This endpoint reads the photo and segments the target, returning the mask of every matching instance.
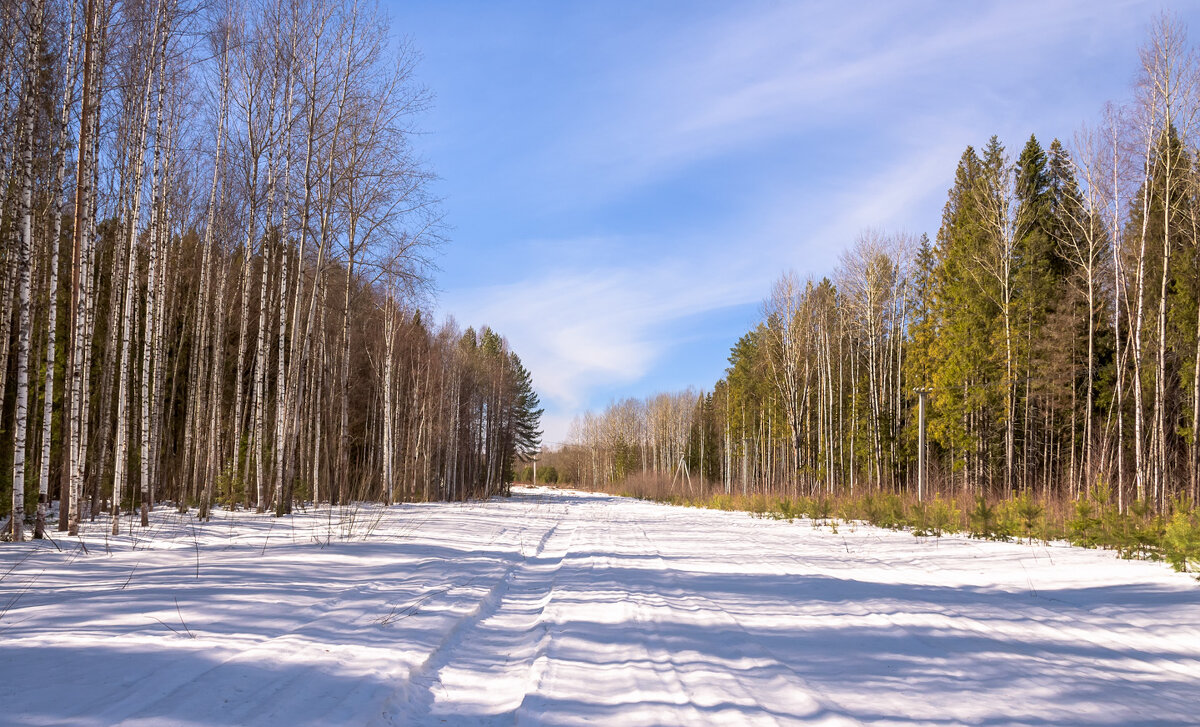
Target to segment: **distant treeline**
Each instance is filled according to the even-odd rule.
[[[106,511],[117,529],[121,510],[146,512],[159,499],[199,507],[202,518],[218,503],[289,512],[294,502],[460,498],[499,492],[512,480],[513,460],[536,448],[538,409],[527,372],[497,332],[431,325],[417,310],[429,282],[429,250],[440,241],[440,211],[428,188],[432,174],[411,149],[412,122],[430,97],[413,79],[414,51],[393,41],[385,19],[372,4],[302,0],[236,0],[215,4],[185,0],[22,0],[0,8],[0,197],[0,515],[16,514],[5,530],[19,539],[28,515],[42,534],[51,501],[62,500],[61,528],[76,531],[80,518]]]
[[[848,246],[830,278],[781,277],[764,304],[762,321],[733,346],[726,376],[710,390],[623,401],[576,421],[570,444],[543,457],[542,468],[561,480],[599,487],[645,472],[673,481],[678,493],[711,482],[728,493],[781,493],[792,497],[881,491],[928,498],[933,492],[1006,497],[1026,492],[1049,498],[1093,496],[1123,511],[1136,501],[1162,513],[1180,499],[1195,503],[1200,471],[1200,82],[1196,51],[1169,17],[1153,26],[1130,102],[1105,106],[1098,124],[1079,130],[1069,145],[1055,139],[1046,148],[1032,136],[1013,160],[997,137],[961,156],[935,238],[866,231]],[[918,389],[927,391],[929,489],[918,494]]]

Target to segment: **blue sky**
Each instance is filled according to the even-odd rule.
[[[901,3],[697,2],[385,2],[397,34],[407,36],[423,55],[416,77],[435,94],[434,108],[421,119],[417,147],[436,173],[450,237],[438,260],[436,311],[467,325],[489,324],[506,336],[531,371],[545,407],[546,441],[563,440],[573,416],[617,398],[712,384],[723,374],[730,346],[754,324],[771,282],[786,269],[818,277],[831,273],[841,250],[866,228],[934,235],[957,159],[968,144],[981,145],[996,133],[1014,156],[1033,132],[1046,145],[1056,136],[1068,143],[1081,124],[1095,122],[1105,101],[1126,101],[1150,20],[1166,7],[1200,35],[1200,3],[1094,2]]]

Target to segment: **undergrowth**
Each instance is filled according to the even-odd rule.
[[[606,490],[620,495],[681,506],[747,512],[757,517],[791,522],[806,519],[815,527],[830,526],[835,532],[839,523],[860,522],[891,529],[911,531],[915,536],[940,538],[943,534],[964,533],[973,538],[1003,541],[1039,542],[1064,541],[1080,547],[1109,549],[1128,559],[1165,560],[1180,572],[1200,572],[1200,512],[1193,503],[1181,498],[1170,502],[1166,513],[1156,513],[1148,502],[1133,502],[1121,512],[1107,487],[1099,486],[1079,500],[1041,499],[1028,492],[1009,498],[990,498],[962,493],[950,497],[936,496],[919,501],[914,497],[885,492],[799,496],[706,492],[698,486],[692,493],[669,492],[653,479],[636,479]]]

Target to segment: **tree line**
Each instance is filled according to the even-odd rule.
[[[680,488],[693,486],[685,474],[730,492],[766,492],[802,496],[887,492],[925,499],[935,493],[993,497],[1100,498],[1122,511],[1135,504],[1159,512],[1197,501],[1200,455],[1200,63],[1180,24],[1165,15],[1153,24],[1130,100],[1105,106],[1098,122],[1077,131],[1069,144],[1054,138],[1047,148],[1032,135],[1014,157],[996,137],[962,152],[934,239],[867,230],[846,248],[834,273],[821,279],[782,275],[765,300],[761,321],[732,347],[727,373],[709,392],[667,396],[680,402],[677,421],[665,427],[650,400],[620,402],[576,420],[570,444],[544,458],[562,479],[597,486],[664,471]],[[927,397],[929,491],[918,490],[918,406]]]
[[[513,460],[537,448],[539,408],[527,370],[498,332],[434,324],[418,311],[429,290],[432,250],[443,241],[439,203],[429,191],[433,173],[412,148],[413,122],[431,99],[415,79],[416,50],[393,39],[387,19],[374,5],[353,0],[231,0],[215,4],[178,0],[24,0],[0,9],[0,368],[0,487],[8,537],[19,541],[31,514],[35,537],[45,535],[54,500],[59,503],[58,528],[76,534],[80,521],[107,512],[117,533],[123,512],[139,513],[143,527],[156,500],[197,507],[203,519],[216,504],[287,513],[300,502],[458,498],[501,492],[512,479]]]

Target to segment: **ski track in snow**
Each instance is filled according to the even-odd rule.
[[[1112,553],[1066,547],[926,538],[853,524],[829,528],[568,491],[518,487],[514,496],[485,502],[315,508],[287,519],[221,511],[208,524],[166,508],[154,513],[152,528],[106,537],[106,522],[86,523],[82,539],[0,547],[0,724],[27,725],[564,725],[1098,725],[1200,725],[1200,583],[1161,564],[1118,560]]]

